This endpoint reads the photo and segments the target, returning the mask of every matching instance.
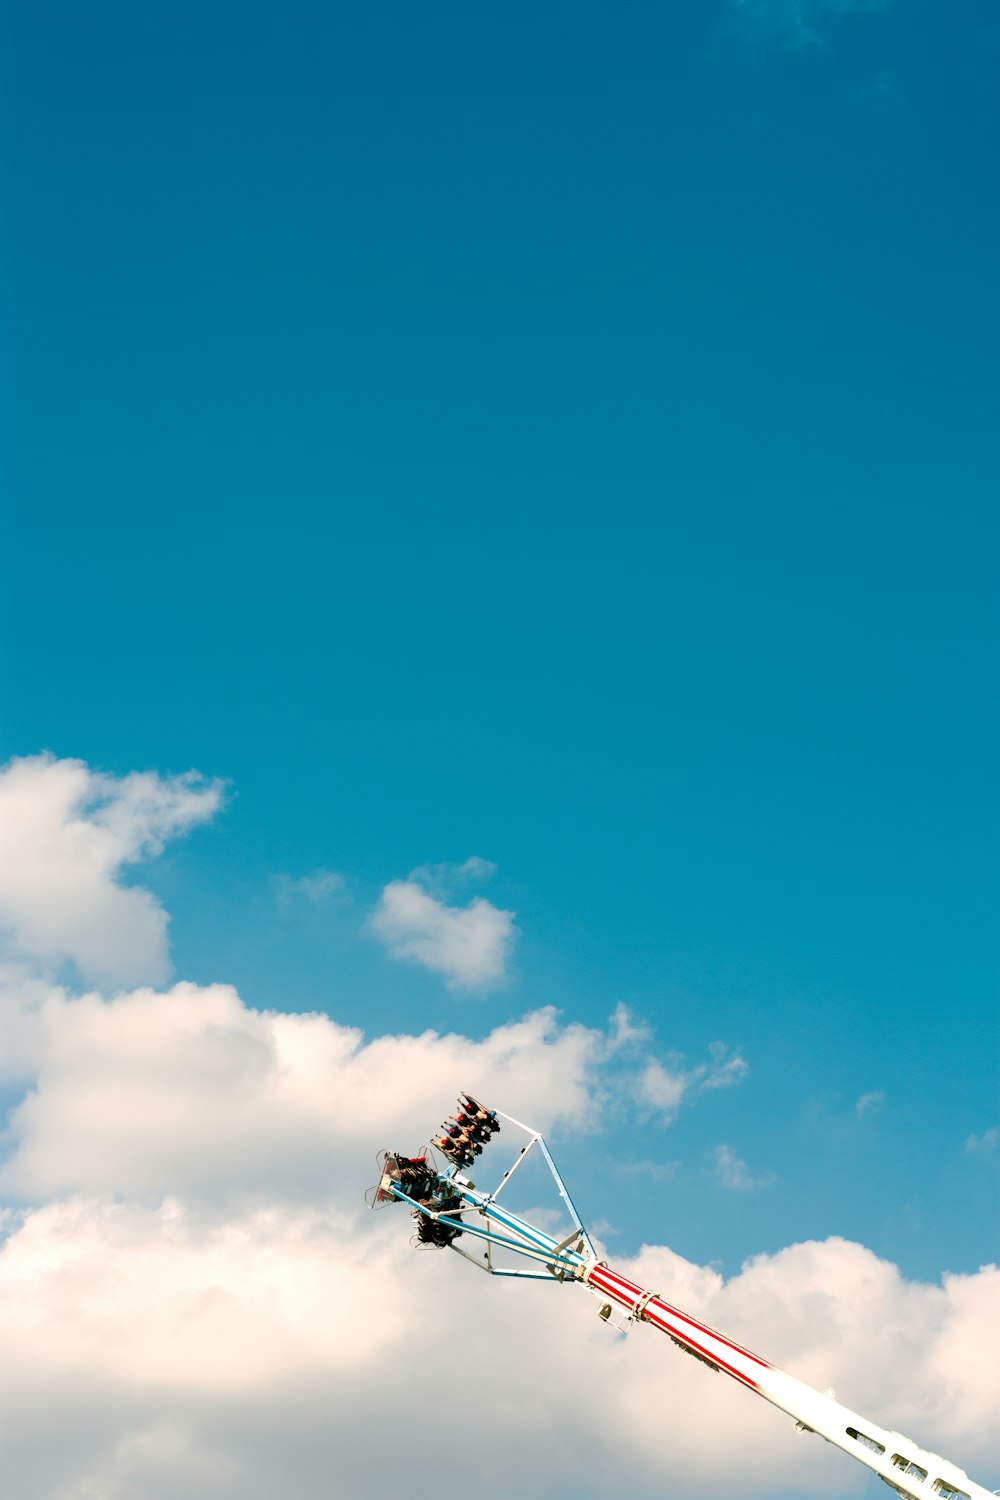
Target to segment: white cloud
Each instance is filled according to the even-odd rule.
[[[720,1144],[713,1153],[713,1173],[718,1184],[730,1190],[739,1191],[751,1191],[757,1188],[769,1185],[775,1181],[774,1174],[770,1172],[754,1177],[749,1173],[746,1162],[738,1156],[730,1145]]]
[[[640,1104],[650,1110],[661,1114],[668,1122],[675,1115],[689,1086],[689,1076],[682,1071],[665,1068],[657,1059],[651,1058],[646,1063],[638,1080],[637,1094]]]
[[[634,1022],[630,1009],[622,1002],[618,1002],[610,1019],[609,1047],[613,1051],[632,1049],[649,1040],[651,1034],[649,1028],[644,1024]]]
[[[0,964],[0,1082],[9,1083],[23,1082],[33,1076],[38,1064],[41,1029],[41,1014],[51,993],[51,984],[19,963]]]
[[[192,774],[163,778],[151,773],[133,773],[120,779],[96,773],[79,761],[39,756],[12,761],[0,773],[0,920],[11,953],[54,968],[71,961],[87,980],[113,985],[165,980],[170,971],[166,942],[167,914],[148,891],[119,884],[122,867],[157,855],[167,841],[210,817],[220,804],[221,786]]]
[[[418,866],[407,877],[408,881],[415,882],[441,896],[461,886],[486,881],[496,873],[497,866],[494,862],[473,854],[461,862],[443,862]]]
[[[595,1129],[614,1087],[630,1098],[644,1087],[665,1109],[738,1080],[746,1063],[719,1043],[692,1069],[647,1058],[645,1034],[619,1006],[606,1031],[565,1023],[549,1008],[496,1028],[482,1039],[433,1033],[365,1037],[327,1016],[251,1010],[228,985],[76,995],[23,966],[7,965],[0,990],[0,1062],[31,1085],[10,1117],[4,1182],[30,1205],[0,1210],[0,1398],[4,1411],[4,1494],[12,1500],[257,1500],[405,1493],[417,1500],[438,1495],[443,1474],[473,1474],[482,1500],[509,1495],[512,1461],[526,1500],[567,1492],[585,1500],[623,1491],[642,1500],[670,1489],[705,1497],[858,1494],[865,1473],[736,1386],[696,1366],[647,1328],[617,1340],[593,1316],[594,1301],[576,1288],[491,1282],[451,1254],[410,1252],[408,1216],[395,1206],[370,1216],[360,1206],[378,1146],[416,1147],[461,1086],[549,1131]],[[753,1259],[731,1280],[653,1245],[619,1269],[810,1381],[983,1473],[1000,1466],[1000,1438],[992,1410],[1000,1377],[1000,1276],[993,1267],[934,1286],[911,1282],[863,1247],[832,1239]],[[115,848],[153,850],[176,824],[119,808]],[[483,1377],[449,1426],[443,1460],[428,1437],[461,1379],[455,1349]],[[38,859],[61,860],[66,815],[41,822]],[[511,1434],[512,1459],[484,1465],[500,1429]],[[118,907],[107,939],[129,951]],[[511,1146],[506,1131],[490,1149],[495,1161]],[[108,886],[124,857],[100,865]]]
[[[699,1088],[708,1090],[729,1087],[741,1081],[749,1071],[749,1066],[741,1055],[731,1052],[724,1042],[718,1041],[708,1044],[711,1062],[696,1069],[691,1076]]]
[[[853,14],[872,14],[886,8],[891,0],[728,0],[730,16],[740,31],[751,38],[774,42],[793,49],[822,45],[824,34],[835,22]]]
[[[562,1025],[551,1008],[493,1029],[481,1042],[460,1035],[380,1036],[366,1043],[362,1034],[323,1015],[252,1011],[229,986],[178,984],[166,993],[141,990],[106,999],[95,993],[75,998],[58,988],[30,988],[13,981],[0,994],[0,1014],[32,1074],[33,1086],[9,1116],[9,1158],[0,1170],[0,1184],[30,1200],[65,1193],[187,1193],[266,1192],[280,1197],[305,1198],[327,1179],[334,1160],[360,1196],[378,1146],[417,1147],[427,1139],[461,1086],[500,1102],[514,1115],[545,1128],[558,1119],[585,1129],[597,1122],[599,1071],[616,1043],[617,1021],[610,1034],[577,1025]]]
[[[694,1092],[707,1091],[734,1086],[749,1072],[748,1064],[738,1052],[732,1052],[724,1043],[716,1041],[709,1045],[710,1061],[688,1069],[683,1068],[681,1060],[675,1056],[668,1067],[653,1057],[645,1063],[636,1085],[636,1098],[641,1107],[651,1112],[661,1114],[666,1124],[675,1116],[683,1101]]]
[[[387,1493],[403,1485],[414,1500],[429,1500],[441,1487],[438,1468],[412,1462],[426,1438],[426,1409],[415,1392],[453,1389],[456,1340],[488,1370],[489,1400],[469,1403],[449,1436],[449,1464],[467,1470],[502,1419],[517,1435],[519,1484],[539,1498],[568,1485],[584,1500],[616,1487],[643,1498],[670,1486],[716,1498],[731,1493],[844,1495],[864,1479],[842,1456],[798,1438],[786,1418],[686,1360],[648,1329],[616,1342],[591,1315],[591,1300],[575,1289],[491,1283],[453,1256],[409,1251],[410,1224],[401,1209],[368,1216],[359,1206],[374,1145],[416,1143],[460,1084],[544,1127],[593,1124],[604,1069],[621,1067],[618,1038],[631,1028],[619,1013],[608,1033],[561,1024],[550,1010],[494,1030],[481,1043],[456,1035],[363,1037],[325,1017],[251,1012],[230,988],[180,985],[168,992],[74,998],[54,988],[33,997],[35,1089],[14,1116],[12,1179],[41,1203],[0,1225],[0,1393],[8,1432],[5,1487],[12,1500],[165,1500],[181,1492],[195,1500],[263,1500],[291,1488],[300,1500],[321,1500],[335,1472],[340,1494]],[[620,1269],[815,1384],[976,1468],[1000,1462],[1000,1441],[989,1418],[999,1345],[982,1330],[1000,1327],[1000,1278],[993,1270],[931,1286],[907,1282],[863,1247],[829,1240],[754,1259],[731,1281],[653,1245]],[[509,1493],[508,1470],[477,1469],[477,1489],[488,1500]],[[393,1444],[384,1444],[386,1413],[392,1411]]]
[[[413,962],[445,975],[448,988],[482,988],[503,979],[516,932],[513,912],[499,909],[480,896],[464,907],[447,906],[411,879],[391,882],[383,889],[378,906],[369,921],[370,929],[386,946],[393,957]]]
[[[182,1492],[199,1500],[268,1500],[278,1492],[314,1500],[335,1491],[345,1495],[405,1493],[422,1500],[440,1493],[440,1465],[420,1459],[427,1450],[427,1399],[438,1409],[458,1387],[456,1345],[483,1375],[448,1433],[449,1472],[476,1470],[476,1492],[490,1500],[509,1494],[511,1460],[526,1496],[678,1493],[841,1496],[861,1491],[864,1472],[747,1393],[689,1361],[648,1328],[616,1341],[593,1315],[594,1302],[579,1289],[491,1283],[452,1255],[411,1253],[403,1210],[361,1216],[330,1206],[254,1209],[214,1223],[177,1199],[153,1205],[75,1199],[26,1213],[0,1252],[0,1387],[8,1436],[5,1486],[13,1500],[42,1495],[82,1500],[158,1500]],[[1000,1459],[992,1402],[1000,1372],[996,1341],[982,1336],[1000,1320],[1000,1276],[991,1268],[935,1286],[909,1282],[863,1247],[833,1238],[754,1258],[729,1280],[658,1245],[618,1269],[822,1389],[832,1384],[847,1403],[985,1472]],[[506,1464],[481,1464],[500,1421],[516,1437],[516,1452]]]
[[[971,1134],[966,1141],[966,1151],[992,1151],[996,1149],[1000,1138],[1000,1127],[991,1127],[979,1135]]]
[[[864,1093],[857,1100],[855,1106],[855,1115],[860,1119],[880,1111],[885,1101],[885,1093],[879,1090]]]
[[[298,897],[312,905],[320,905],[337,895],[342,895],[346,889],[346,882],[343,874],[319,868],[309,875],[297,878],[284,874],[277,875],[273,881],[276,900],[280,910],[287,910]]]

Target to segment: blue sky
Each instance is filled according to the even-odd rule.
[[[730,1087],[703,1090],[668,1123],[625,1089],[590,1135],[566,1128],[553,1140],[584,1212],[605,1224],[612,1257],[651,1241],[734,1274],[745,1257],[839,1233],[929,1281],[997,1258],[995,526],[997,477],[997,10],[983,0],[497,5],[36,4],[4,8],[4,651],[0,758],[52,753],[108,774],[198,772],[227,786],[214,817],[119,878],[150,890],[169,914],[173,972],[185,981],[234,983],[248,1006],[324,1013],[369,1035],[453,1031],[476,1040],[544,1005],[594,1030],[623,1002],[665,1068],[696,1070],[720,1041],[747,1069]],[[470,984],[394,954],[370,924],[388,885],[440,864],[412,882],[455,910],[477,899],[516,916],[495,978]],[[454,870],[472,855],[496,867],[475,880]]]

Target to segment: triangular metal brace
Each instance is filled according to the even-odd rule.
[[[554,1256],[558,1256],[563,1251],[571,1248],[578,1254],[582,1254],[584,1250],[584,1239],[579,1228],[575,1228],[555,1247]],[[548,1264],[547,1268],[555,1278],[561,1282],[566,1279],[567,1271],[565,1267],[557,1268],[554,1261]],[[575,1274],[571,1279],[579,1279]]]

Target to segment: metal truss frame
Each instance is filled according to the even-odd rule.
[[[480,1259],[454,1244],[449,1247],[479,1269],[496,1276],[547,1281],[581,1280],[585,1267],[598,1257],[586,1229],[540,1131],[498,1110],[498,1116],[530,1137],[493,1192],[482,1192],[454,1166],[438,1174],[439,1181],[464,1201],[462,1207],[443,1214],[411,1198],[397,1182],[391,1185],[393,1195],[419,1213],[485,1243],[484,1258]],[[500,1194],[535,1147],[547,1167],[575,1227],[561,1242],[497,1203]],[[534,1271],[512,1269],[494,1264],[493,1247],[527,1258],[546,1269]]]

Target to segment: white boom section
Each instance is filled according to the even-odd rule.
[[[800,1431],[816,1433],[874,1471],[907,1500],[993,1500],[993,1493],[970,1479],[965,1472],[941,1456],[922,1449],[910,1439],[873,1422],[776,1367],[715,1330],[703,1324],[599,1262],[589,1262],[579,1279],[626,1311],[630,1318],[665,1331],[679,1346],[711,1366],[731,1376],[795,1419]]]
[[[677,1346],[717,1372],[725,1373],[792,1417],[801,1432],[817,1434],[869,1468],[907,1500],[995,1500],[1000,1490],[990,1491],[969,1478],[961,1468],[894,1431],[886,1429],[776,1367],[724,1335],[623,1276],[599,1259],[541,1134],[497,1110],[503,1119],[525,1131],[531,1139],[493,1193],[483,1193],[455,1167],[438,1178],[454,1196],[455,1208],[442,1209],[415,1201],[391,1174],[383,1176],[380,1192],[409,1204],[418,1213],[452,1227],[482,1247],[482,1260],[453,1244],[449,1247],[484,1271],[501,1276],[577,1282],[607,1301],[600,1314],[608,1322],[613,1304],[624,1310],[628,1322],[646,1323],[666,1333]],[[540,1149],[575,1227],[561,1242],[498,1203],[502,1190],[535,1145]],[[533,1271],[508,1270],[493,1264],[493,1248],[515,1253],[534,1263]]]

